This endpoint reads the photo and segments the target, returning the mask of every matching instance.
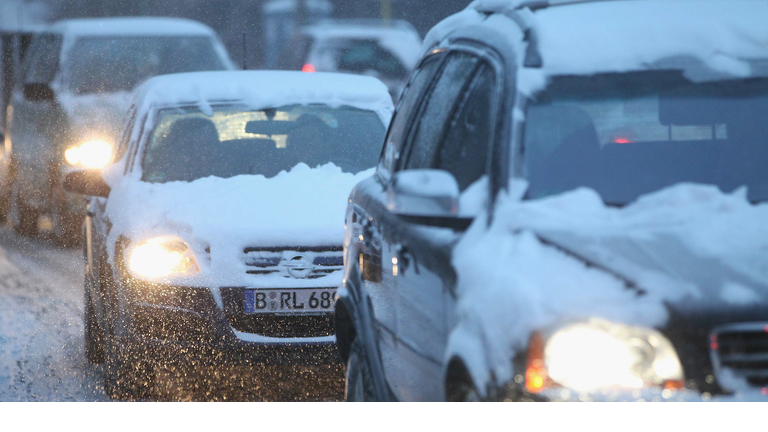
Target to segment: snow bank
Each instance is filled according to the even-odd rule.
[[[210,115],[212,111],[210,105],[216,102],[243,102],[249,109],[256,110],[298,104],[304,105],[321,103],[333,107],[337,107],[345,105],[376,112],[384,124],[389,124],[394,108],[387,87],[377,79],[363,76],[329,73],[316,73],[261,71],[240,71],[236,72],[198,72],[160,76],[150,79],[137,90],[137,102],[143,112],[152,106],[173,105],[179,104],[196,105],[205,113]]]
[[[486,225],[484,216],[479,217],[456,248],[453,262],[458,274],[458,326],[451,338],[448,356],[456,353],[468,334],[485,341],[487,358],[476,358],[478,368],[489,367],[500,383],[512,379],[511,357],[526,346],[531,331],[594,317],[635,325],[657,327],[664,325],[669,315],[663,303],[683,300],[696,302],[717,301],[726,296],[733,305],[768,297],[768,205],[750,205],[743,189],[730,194],[723,194],[716,187],[682,184],[643,197],[623,209],[605,207],[595,191],[583,189],[536,201],[520,201],[520,193],[501,197],[491,227]],[[585,259],[598,265],[587,267]]]
[[[215,288],[223,286],[284,286],[286,282],[282,276],[247,276],[243,249],[252,247],[342,246],[344,234],[344,219],[348,196],[357,183],[373,174],[373,169],[356,174],[345,173],[333,164],[312,168],[300,163],[289,172],[283,172],[270,179],[260,176],[242,176],[226,179],[211,177],[189,182],[177,182],[157,184],[134,181],[128,178],[115,184],[109,198],[106,211],[113,225],[108,243],[113,249],[119,235],[124,235],[134,244],[158,236],[178,236],[189,244],[196,257],[200,272],[198,276],[190,278],[167,279],[167,283],[179,283],[184,285]],[[341,271],[338,275],[322,279],[323,286],[335,287],[341,283]],[[291,280],[292,285],[317,286],[318,280]]]

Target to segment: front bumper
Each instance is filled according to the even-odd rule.
[[[242,314],[242,288],[221,289],[223,307],[219,306],[208,288],[178,287],[147,283],[130,279],[122,283],[125,296],[120,308],[120,318],[115,330],[116,345],[126,354],[151,361],[175,365],[235,365],[242,366],[265,365],[327,365],[340,363],[332,328],[332,317],[327,315],[303,317],[266,315],[250,319]],[[300,333],[310,331],[309,335]]]

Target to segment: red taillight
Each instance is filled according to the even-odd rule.
[[[302,68],[302,72],[308,73],[312,73],[316,72],[316,71],[315,67],[311,64],[305,64]]]
[[[633,142],[627,138],[621,137],[619,137],[614,139],[614,143],[619,144],[627,144]]]

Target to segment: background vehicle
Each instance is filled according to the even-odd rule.
[[[373,78],[330,74],[304,74],[296,72],[209,72],[155,77],[139,89],[119,143],[117,163],[107,169],[103,178],[99,170],[78,170],[67,176],[66,189],[91,196],[85,226],[86,354],[91,363],[105,362],[105,387],[109,395],[135,397],[148,389],[156,364],[173,368],[206,365],[337,365],[332,319],[334,295],[342,276],[343,213],[350,188],[372,171],[393,108],[385,86]],[[325,104],[328,99],[344,103],[333,107]]]
[[[35,234],[39,215],[51,215],[56,237],[63,243],[70,243],[78,235],[85,209],[81,198],[65,193],[61,186],[64,175],[74,167],[101,167],[108,163],[112,155],[114,137],[129,104],[131,89],[151,76],[176,72],[233,69],[233,65],[214,32],[204,25],[189,20],[148,18],[122,18],[118,19],[89,19],[59,21],[34,37],[21,78],[13,94],[9,109],[5,159],[10,161],[9,181],[5,190],[9,203],[9,218],[14,229],[23,234]]]
[[[421,38],[414,28],[406,21],[350,20],[337,20],[306,27],[288,43],[278,60],[277,68],[283,70],[300,70],[306,72],[340,72],[371,75],[386,83],[395,101],[401,92],[408,74],[417,62],[421,45]]]
[[[766,171],[756,161],[768,158],[764,129],[768,102],[767,45],[753,45],[754,40],[768,41],[764,25],[768,4],[753,2],[593,2],[557,6],[532,1],[529,8],[479,1],[426,36],[425,55],[399,102],[375,176],[359,184],[350,195],[345,246],[346,276],[336,307],[338,345],[347,365],[347,398],[351,400],[543,400],[707,398],[736,391],[759,394],[765,386],[768,267],[768,235],[763,222],[768,215]],[[687,41],[672,48],[654,41],[677,39]],[[726,66],[712,60],[716,51],[731,60]]]

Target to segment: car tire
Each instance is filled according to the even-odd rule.
[[[147,363],[135,358],[129,354],[121,351],[115,342],[114,336],[106,335],[104,346],[104,389],[109,398],[121,400],[136,400],[150,397],[153,386],[152,368]]]
[[[90,296],[88,287],[86,285],[84,304],[84,333],[85,355],[87,360],[93,364],[101,364],[104,360],[104,333],[98,324],[97,319],[94,313],[93,305]],[[86,281],[88,277],[86,274]]]
[[[452,370],[449,366],[449,377],[446,383],[446,401],[451,402],[479,402],[483,400],[477,388],[468,372],[462,367]]]
[[[80,218],[70,215],[65,208],[67,206],[61,200],[57,200],[53,207],[51,215],[53,226],[53,232],[57,243],[61,246],[66,248],[70,248],[78,246],[80,242],[81,224]]]
[[[374,392],[372,388],[372,380],[370,375],[370,371],[365,360],[365,354],[362,346],[358,339],[355,339],[350,347],[350,351],[346,367],[346,375],[345,398],[346,402],[356,402],[375,401]]]
[[[20,235],[30,237],[37,235],[37,228],[38,214],[34,209],[27,207],[19,195],[18,190],[18,186],[14,180],[11,185],[11,190],[9,200],[9,204],[8,219],[14,231]]]

